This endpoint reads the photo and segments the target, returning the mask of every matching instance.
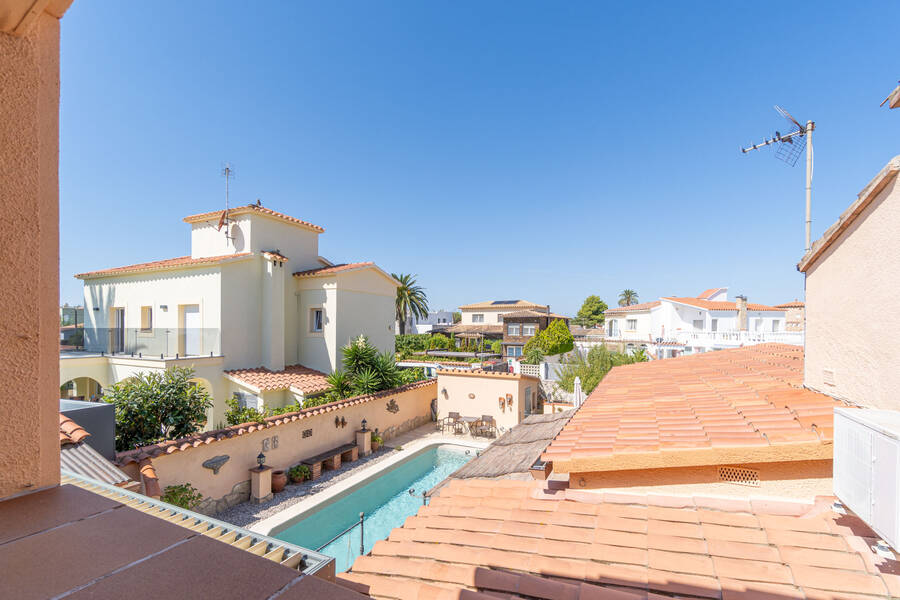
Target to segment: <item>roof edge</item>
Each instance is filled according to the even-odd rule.
[[[840,215],[837,221],[827,229],[821,237],[813,243],[810,249],[801,259],[797,265],[797,270],[805,273],[821,256],[859,216],[888,184],[895,178],[900,170],[900,154],[890,160],[879,172],[859,193],[856,200]]]

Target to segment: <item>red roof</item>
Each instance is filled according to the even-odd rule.
[[[697,296],[697,298],[702,299],[707,299],[723,289],[724,288],[711,288],[706,290]]]
[[[832,459],[833,408],[842,404],[828,396],[803,388],[803,347],[778,344],[762,344],[748,347],[615,367],[592,392],[588,399],[541,456],[558,472],[588,472],[643,468],[656,468],[749,462],[781,462],[801,455],[807,459]]]
[[[59,436],[61,445],[70,444],[75,444],[79,443],[91,435],[71,419],[59,413]]]
[[[802,308],[805,306],[805,302],[795,300],[793,301],[777,305],[775,306],[778,308]]]
[[[418,598],[484,600],[507,598],[586,600],[654,600],[675,599],[758,600],[884,598],[900,596],[900,561],[878,556],[871,550],[879,537],[856,516],[832,512],[833,497],[820,497],[808,502],[781,500],[652,495],[548,489],[543,483],[506,480],[453,479],[384,541],[376,542],[370,554],[356,559],[351,571],[337,575],[337,583],[379,599],[414,599]]]
[[[345,263],[292,273],[296,277],[311,277],[329,275],[334,273],[370,267],[374,267],[375,263],[371,261],[366,262]]]
[[[224,371],[230,377],[262,391],[280,390],[294,388],[300,390],[305,394],[314,394],[331,389],[325,374],[319,371],[298,364],[287,366],[281,371],[272,371],[264,367]]]
[[[321,233],[325,231],[322,227],[273,210],[256,204],[249,204],[249,205],[232,208],[228,210],[230,217],[253,213],[265,215]],[[183,221],[189,223],[199,222],[207,220],[214,220],[218,221],[222,216],[223,210],[218,210],[210,212],[191,215],[184,218]]]
[[[190,256],[186,256],[113,268],[102,270],[83,273],[75,275],[76,278],[82,278],[125,274],[137,272],[149,271],[184,267],[189,266],[212,264],[250,255],[249,252],[209,257],[193,258]]]
[[[656,301],[648,302],[626,306],[610,308],[604,313],[622,313],[643,310],[647,310],[658,306],[662,303],[658,300]]]
[[[665,297],[661,299],[693,306],[707,310],[734,311],[738,311],[736,302],[724,301],[711,301],[698,298],[682,297]],[[771,311],[782,312],[782,309],[772,306],[759,304],[747,303],[747,309],[753,311]]]

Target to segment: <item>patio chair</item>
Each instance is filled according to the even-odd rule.
[[[474,432],[475,435],[494,436],[496,435],[496,423],[494,417],[491,415],[482,415],[481,420],[475,425]]]
[[[447,417],[446,417],[441,421],[442,425],[442,432],[449,428],[453,428],[454,432],[458,432],[461,426],[460,415],[458,412],[449,412]]]

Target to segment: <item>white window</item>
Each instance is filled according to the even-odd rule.
[[[701,319],[695,319],[697,320],[693,320],[693,327],[694,331],[702,331],[704,327],[704,321]]]
[[[508,336],[520,336],[520,328],[519,324],[509,324],[507,327],[507,332]]]
[[[522,346],[507,346],[507,357],[522,357]]]
[[[141,331],[152,331],[152,306],[141,306]]]
[[[632,331],[636,330],[637,326],[637,319],[627,319],[626,326],[626,330],[631,331]]]
[[[472,322],[475,323],[483,323],[484,321],[484,314],[473,314],[472,317]]]
[[[608,335],[612,337],[619,336],[618,320],[613,320],[609,322],[609,328]]]
[[[498,314],[497,317],[497,321],[498,323],[502,323],[503,321],[503,316],[502,314]]]
[[[309,325],[310,329],[310,332],[323,332],[323,309],[319,308],[314,308],[310,310],[310,321]]]
[[[762,318],[758,318],[754,320],[754,331],[758,332],[762,331],[763,327],[763,320]]]
[[[778,319],[773,319],[771,326],[771,331],[774,332],[779,332],[781,329],[781,321]]]
[[[536,332],[536,326],[532,324],[525,324],[522,328],[522,336],[534,336]]]
[[[717,319],[711,319],[711,330],[712,332],[716,332],[717,330]]]

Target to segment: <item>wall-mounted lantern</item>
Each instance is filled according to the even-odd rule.
[[[341,427],[341,428],[346,427],[347,422],[345,418],[346,417],[337,417],[336,415],[335,420],[335,426],[336,428]]]

